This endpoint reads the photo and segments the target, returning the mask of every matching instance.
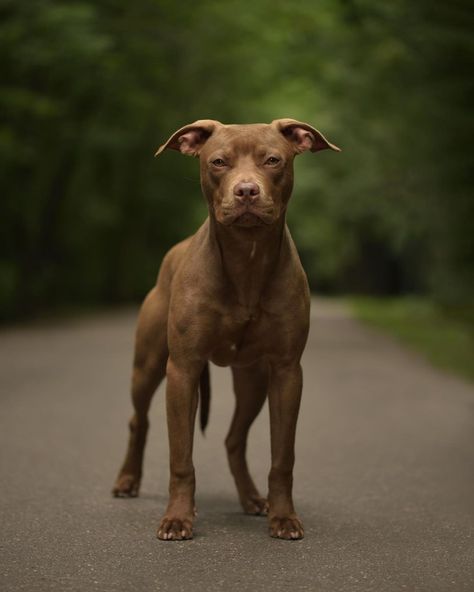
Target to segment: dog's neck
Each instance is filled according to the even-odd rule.
[[[286,222],[284,213],[274,224],[252,227],[224,226],[218,222],[211,213],[209,223],[209,239],[217,245],[220,256],[220,262],[226,283],[235,296],[238,303],[251,311],[256,308],[269,279],[274,273],[278,263],[285,233]]]

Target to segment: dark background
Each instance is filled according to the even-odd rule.
[[[176,129],[199,118],[215,118],[227,123],[267,122],[282,116],[310,122],[344,150],[340,153],[305,154],[298,159],[296,185],[288,220],[313,288],[323,293],[422,294],[456,313],[471,315],[474,248],[473,242],[472,155],[473,20],[471,3],[464,0],[446,2],[398,0],[387,2],[363,0],[236,1],[106,0],[94,1],[0,0],[0,217],[0,317],[4,320],[23,318],[71,306],[108,305],[141,299],[154,282],[163,253],[174,243],[194,231],[206,215],[200,192],[197,161],[169,152],[155,160],[154,150]]]

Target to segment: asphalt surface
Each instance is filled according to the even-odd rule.
[[[351,319],[341,306],[318,300],[314,308],[311,333],[304,358],[305,389],[298,430],[294,493],[297,507],[305,525],[305,540],[289,542],[268,538],[265,519],[241,514],[225,457],[223,442],[233,408],[229,371],[212,367],[211,419],[206,436],[195,438],[198,516],[194,541],[159,542],[154,534],[166,501],[168,467],[163,388],[154,400],[141,498],[112,499],[110,490],[125,449],[126,422],[130,414],[128,395],[135,310],[40,326],[5,330],[0,333],[1,570],[0,590],[9,591],[247,590],[324,591],[474,591],[474,387],[431,368],[423,359]],[[258,484],[264,492],[269,462],[268,410],[266,406],[252,430],[249,447],[250,463]]]

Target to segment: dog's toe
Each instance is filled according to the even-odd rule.
[[[245,513],[251,515],[259,515],[266,516],[268,513],[268,502],[266,499],[259,496],[252,496],[242,501],[242,505]]]
[[[157,538],[161,540],[188,540],[193,538],[192,524],[189,520],[171,519],[164,517],[158,529]]]
[[[297,517],[287,518],[279,518],[275,517],[270,520],[269,528],[270,536],[287,540],[293,540],[302,539],[304,536],[304,531],[302,523]]]
[[[129,474],[124,474],[119,476],[113,488],[112,493],[113,497],[137,497],[139,493],[139,488],[140,482],[139,478],[135,475]]]

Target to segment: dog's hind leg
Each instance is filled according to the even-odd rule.
[[[251,425],[263,406],[267,395],[268,385],[268,370],[266,365],[254,365],[249,367],[237,368],[232,368],[234,389],[236,397],[236,406],[230,429],[225,442],[230,469],[234,478],[241,504],[245,512],[249,514],[266,514],[268,510],[267,500],[260,495],[249,473],[246,457],[247,436]]]
[[[132,380],[132,401],[134,413],[129,423],[129,439],[127,452],[112,492],[115,497],[134,497],[138,495],[142,473],[144,451],[148,429],[148,412],[153,395],[166,373],[166,365],[168,357],[167,336],[167,313],[168,305],[167,298],[162,298],[155,287],[148,295],[143,304],[139,315],[136,338]]]

